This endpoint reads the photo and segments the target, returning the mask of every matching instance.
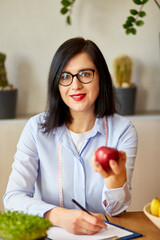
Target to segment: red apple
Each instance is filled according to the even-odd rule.
[[[118,150],[114,148],[110,148],[105,146],[101,146],[103,147],[98,148],[96,152],[95,151],[96,161],[100,163],[104,170],[106,171],[110,169],[109,163],[110,159],[112,159],[118,161],[120,157],[119,151]]]

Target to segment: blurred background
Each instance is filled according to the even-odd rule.
[[[73,11],[71,17],[72,25],[67,25],[65,17],[60,13],[61,5],[60,0],[0,0],[0,51],[7,54],[6,67],[8,74],[8,80],[19,89],[18,97],[17,114],[21,116],[26,115],[31,115],[43,111],[46,99],[46,91],[49,67],[54,54],[58,47],[66,40],[72,37],[81,36],[95,41],[103,53],[111,73],[113,76],[113,59],[122,53],[130,56],[134,62],[134,69],[132,79],[138,86],[135,109],[136,113],[148,111],[160,111],[160,41],[159,37],[160,31],[160,11],[154,1],[155,0],[151,0],[143,7],[147,14],[144,18],[144,26],[137,28],[137,35],[126,35],[122,26],[125,22],[126,18],[129,14],[129,10],[133,8],[139,9],[138,5],[136,5],[130,0],[76,0],[73,7]]]

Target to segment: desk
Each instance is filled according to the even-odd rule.
[[[140,238],[137,239],[150,240],[159,240],[160,238],[160,229],[159,229],[147,218],[143,212],[123,212],[123,213],[115,217],[109,217],[108,215],[108,218],[110,222],[121,226],[137,232],[142,234],[143,236]]]
[[[160,229],[159,229],[147,218],[143,212],[139,212],[124,212],[117,216],[113,217],[107,216],[110,222],[121,226],[133,231],[140,233],[144,236],[137,238],[137,240],[159,240],[160,238]],[[48,240],[46,237],[44,240]],[[103,214],[102,216],[104,216]]]

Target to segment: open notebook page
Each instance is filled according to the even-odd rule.
[[[128,236],[133,234],[133,233],[129,231],[116,226],[112,225],[108,223],[107,224],[107,229],[104,229],[97,233],[93,235],[76,235],[72,234],[61,228],[57,227],[53,227],[48,230],[47,235],[48,233],[47,237],[54,240],[90,240],[100,240],[106,238],[117,236],[118,237],[123,237]]]

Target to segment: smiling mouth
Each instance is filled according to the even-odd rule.
[[[73,94],[75,95],[70,95],[71,98],[76,101],[79,101],[83,100],[86,96],[86,94]]]

